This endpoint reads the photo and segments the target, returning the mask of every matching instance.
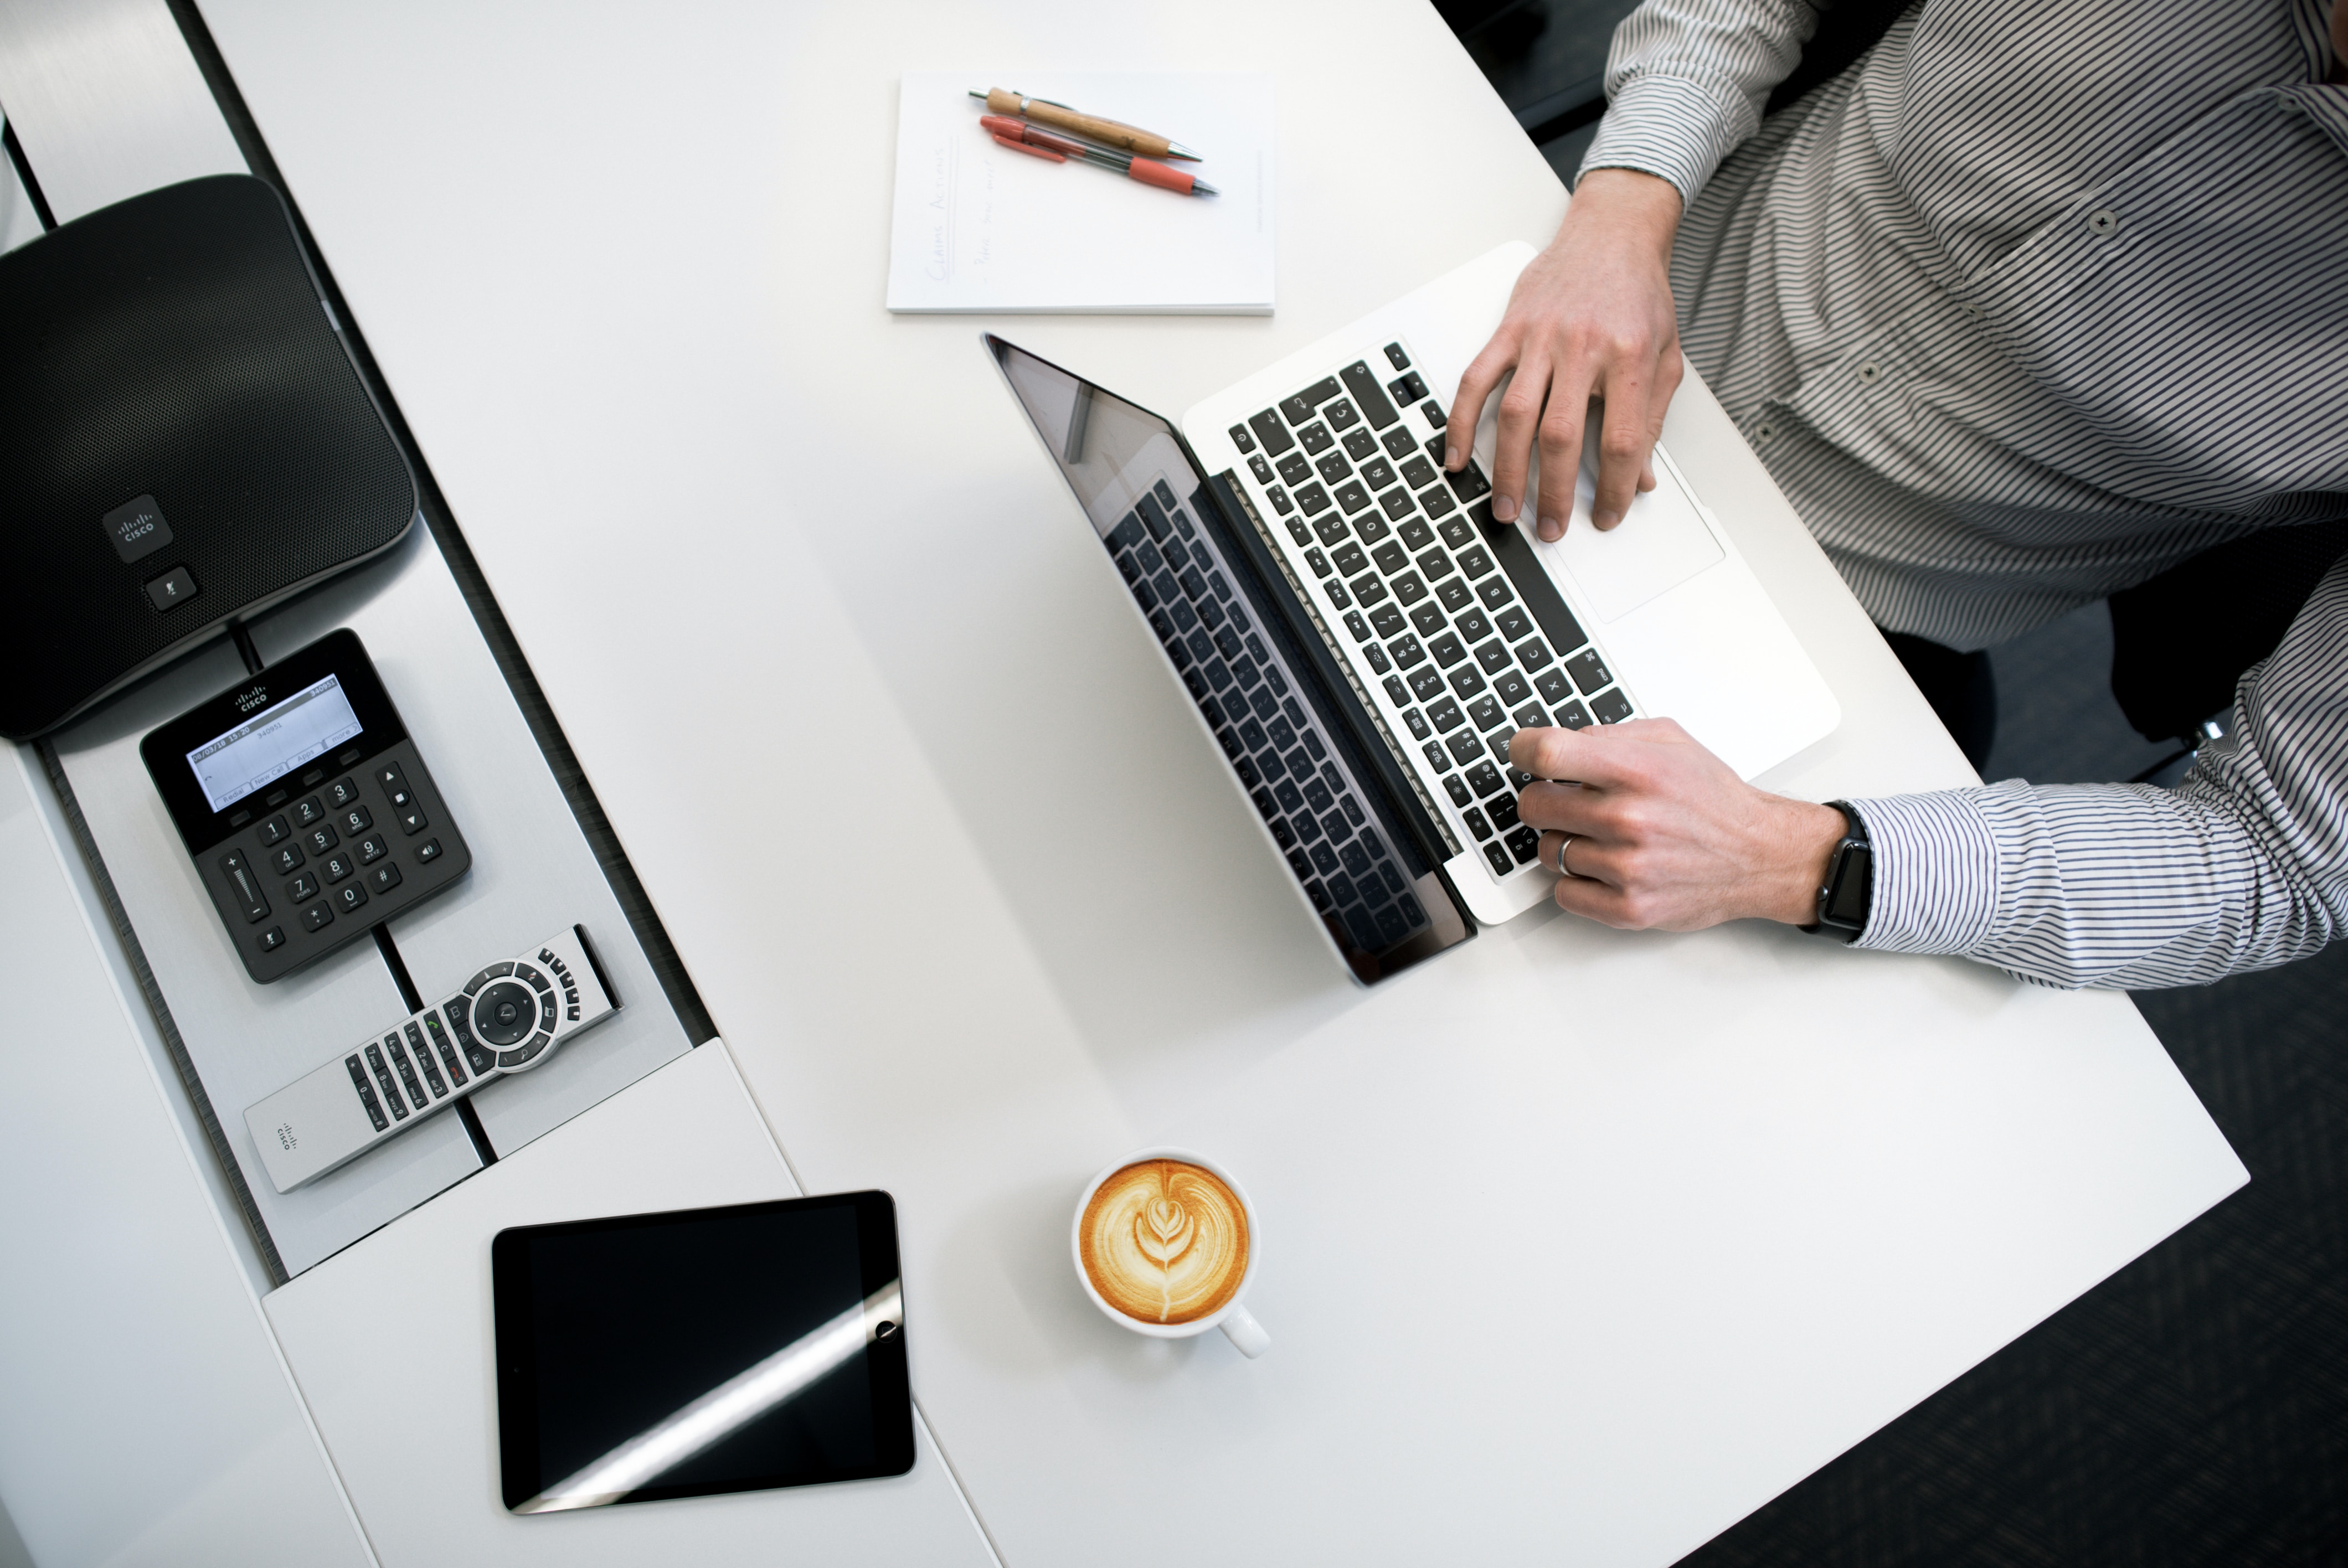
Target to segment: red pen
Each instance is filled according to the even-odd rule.
[[[989,115],[981,117],[980,124],[1003,146],[1058,163],[1073,159],[1120,172],[1132,179],[1185,195],[1211,196],[1219,193],[1213,187],[1189,174],[1154,160],[1111,151],[1041,129],[1025,121],[1012,117]]]

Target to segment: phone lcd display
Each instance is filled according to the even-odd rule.
[[[879,1192],[507,1230],[493,1243],[502,1480],[506,1506],[525,1513],[902,1473],[913,1458],[892,1203]]]
[[[337,676],[330,674],[186,753],[211,809],[216,812],[361,733],[363,727]]]

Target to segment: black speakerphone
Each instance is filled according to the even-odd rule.
[[[342,628],[147,734],[141,755],[251,979],[273,982],[370,931],[377,923],[450,886],[469,869],[469,851],[356,634]]]

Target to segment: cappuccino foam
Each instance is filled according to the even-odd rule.
[[[1125,1166],[1104,1180],[1091,1196],[1079,1225],[1079,1253],[1087,1277],[1104,1300],[1119,1313],[1145,1322],[1171,1325],[1194,1321],[1218,1311],[1234,1296],[1246,1273],[1250,1245],[1246,1212],[1236,1194],[1212,1173],[1188,1162],[1157,1158]]]

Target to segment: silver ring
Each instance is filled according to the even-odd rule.
[[[1566,863],[1566,853],[1575,835],[1569,834],[1563,834],[1555,857],[1557,869],[1561,876],[1574,879],[1581,879],[1570,871]]]

